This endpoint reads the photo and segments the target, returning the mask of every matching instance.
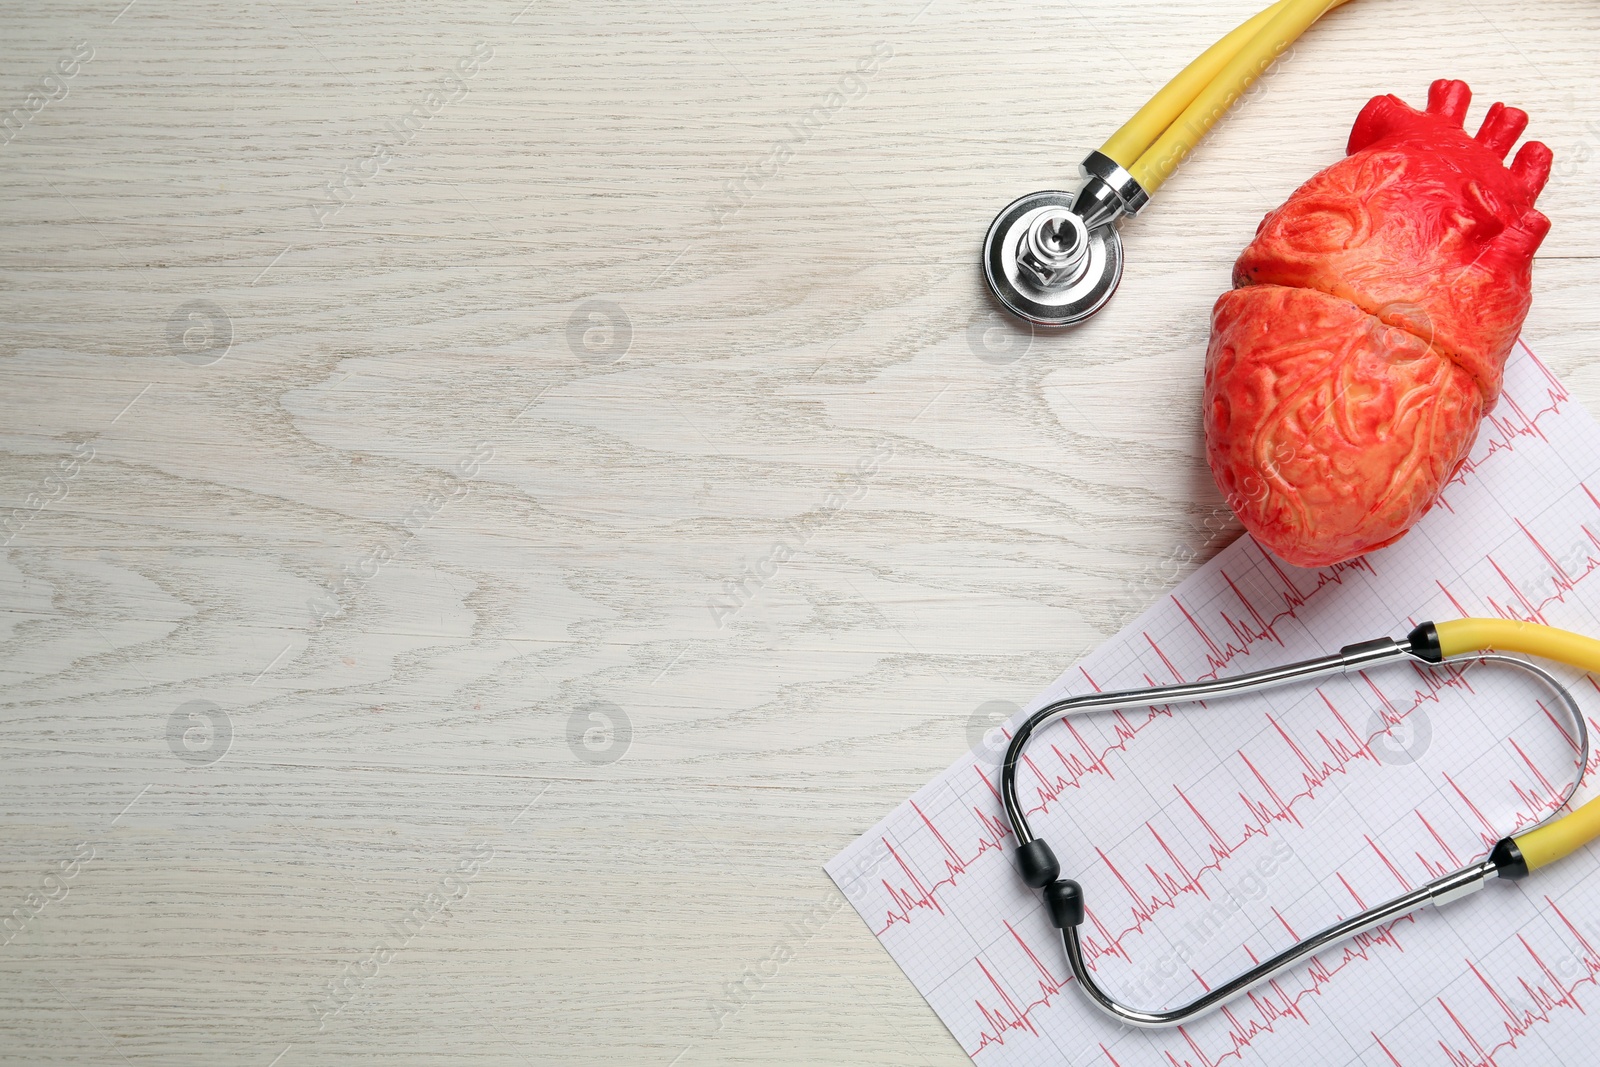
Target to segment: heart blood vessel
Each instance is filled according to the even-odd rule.
[[[1548,176],[1552,152],[1540,142],[1524,143],[1508,169],[1502,161],[1529,121],[1525,112],[1495,102],[1474,138],[1462,129],[1471,93],[1462,81],[1440,80],[1431,85],[1427,110],[1421,113],[1390,94],[1371,99],[1354,122],[1345,158],[1316,175],[1266,218],[1234,267],[1234,287],[1216,302],[1206,363],[1204,415],[1208,460],[1216,482],[1246,527],[1261,543],[1291,564],[1321,567],[1395,542],[1430,508],[1471,447],[1483,418],[1499,398],[1504,363],[1530,306],[1531,261],[1550,224],[1533,205]]]

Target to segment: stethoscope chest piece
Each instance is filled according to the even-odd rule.
[[[1103,307],[1115,292],[1123,272],[1123,250],[1115,222],[1140,210],[1149,197],[1123,168],[1097,151],[1084,161],[1085,184],[1076,194],[1054,190],[1037,191],[1015,200],[997,215],[985,236],[982,257],[986,280],[994,296],[1011,312],[1039,326],[1064,327],[1084,321]]]
[[[983,261],[987,281],[994,294],[1009,311],[1038,325],[1059,327],[1076,324],[1096,313],[1114,294],[1123,273],[1123,256],[1120,238],[1114,227],[1102,226],[1090,232],[1072,211],[1073,193],[1048,190],[1031,193],[1011,203],[993,220],[984,242]]]

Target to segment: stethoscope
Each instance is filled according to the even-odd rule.
[[[1084,180],[1075,195],[1055,190],[1035,191],[1011,203],[996,216],[985,237],[981,259],[990,290],[1007,310],[1038,325],[1057,327],[1080,323],[1102,308],[1115,292],[1123,271],[1123,251],[1117,227],[1123,218],[1136,215],[1210,127],[1299,36],[1322,15],[1348,0],[1279,0],[1223,37],[1185,68],[1079,166]]]
[[[1427,904],[1440,906],[1478,891],[1490,877],[1518,879],[1571,853],[1600,836],[1600,798],[1561,816],[1580,784],[1589,758],[1589,740],[1584,716],[1566,689],[1542,667],[1499,653],[1520,652],[1600,673],[1600,641],[1546,626],[1506,620],[1462,619],[1417,626],[1404,640],[1382,639],[1346,646],[1336,654],[1229,678],[1081,696],[1054,701],[1030,715],[1014,732],[1001,767],[1001,797],[1017,842],[1016,862],[1025,884],[1041,890],[1052,923],[1062,930],[1068,963],[1079,987],[1096,1006],[1120,1022],[1151,1029],[1181,1024],[1216,1008],[1284,970],[1338,942],[1397,919]],[[1086,964],[1078,929],[1084,918],[1083,894],[1078,882],[1060,877],[1060,865],[1048,844],[1034,836],[1017,794],[1016,770],[1031,739],[1041,728],[1067,716],[1111,711],[1136,705],[1154,708],[1269,689],[1293,682],[1408,662],[1436,665],[1465,660],[1494,662],[1524,670],[1549,687],[1572,724],[1578,771],[1550,815],[1527,829],[1499,840],[1486,857],[1306,937],[1189,1003],[1163,1010],[1130,1007],[1117,1001],[1099,984]]]

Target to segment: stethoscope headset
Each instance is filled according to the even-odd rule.
[[[1081,990],[1101,1009],[1122,1023],[1151,1028],[1177,1025],[1204,1014],[1331,945],[1398,918],[1428,904],[1443,905],[1481,889],[1490,876],[1515,880],[1576,850],[1600,836],[1600,798],[1561,815],[1580,784],[1590,755],[1586,721],[1567,689],[1543,668],[1500,652],[1523,652],[1600,673],[1600,641],[1551,627],[1507,620],[1463,619],[1420,625],[1402,640],[1382,639],[1347,646],[1335,654],[1251,673],[1208,681],[1094,694],[1053,701],[1027,717],[1013,733],[1001,767],[1001,797],[1016,840],[1016,864],[1025,884],[1042,891],[1051,922],[1062,930],[1068,963]],[[1549,816],[1525,830],[1499,840],[1487,857],[1314,933],[1192,1001],[1170,1009],[1138,1009],[1120,1003],[1097,982],[1084,957],[1078,929],[1084,919],[1083,894],[1078,882],[1060,877],[1062,867],[1047,842],[1034,836],[1017,793],[1017,770],[1028,745],[1041,728],[1067,716],[1109,712],[1138,705],[1153,708],[1260,691],[1296,682],[1405,662],[1437,664],[1463,661],[1489,661],[1525,671],[1549,687],[1572,725],[1578,770]]]

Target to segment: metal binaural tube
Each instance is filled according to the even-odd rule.
[[[1016,766],[1036,730],[1067,716],[1109,711],[1135,705],[1159,705],[1193,702],[1216,696],[1238,695],[1283,685],[1294,681],[1338,674],[1386,659],[1409,659],[1409,649],[1391,640],[1381,654],[1368,652],[1360,660],[1351,660],[1344,652],[1265,670],[1211,680],[1072,697],[1051,702],[1029,716],[1014,733],[1001,766],[1001,797],[1019,846],[1034,839],[1026,816],[1016,796]]]
[[[1160,1028],[1179,1025],[1202,1015],[1245,993],[1251,988],[1335,944],[1416,911],[1424,905],[1447,903],[1481,889],[1488,877],[1497,873],[1497,864],[1488,858],[1467,866],[1310,935],[1192,1001],[1170,1009],[1137,1009],[1121,1004],[1097,983],[1084,958],[1076,926],[1062,930],[1069,965],[1082,990],[1098,1008],[1120,1022],[1143,1028]]]

